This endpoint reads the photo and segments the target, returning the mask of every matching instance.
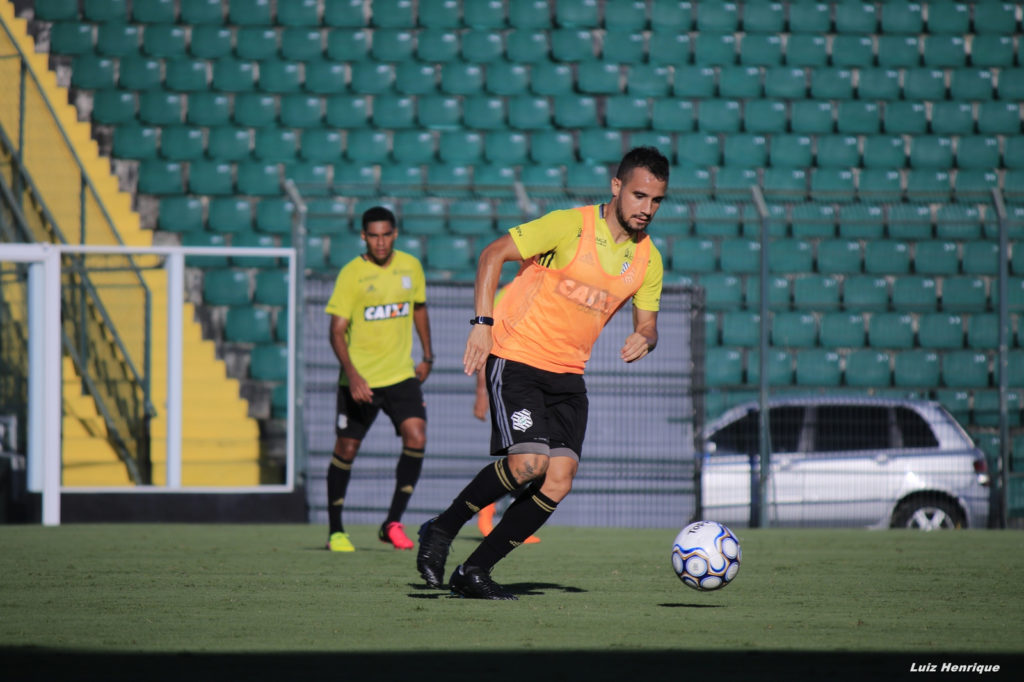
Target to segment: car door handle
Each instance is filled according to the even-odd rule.
[[[882,465],[887,464],[890,460],[889,456],[885,454],[879,454],[874,457],[875,464]]]

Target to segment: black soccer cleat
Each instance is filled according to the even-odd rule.
[[[452,595],[466,598],[494,600],[518,600],[517,596],[513,594],[491,579],[489,573],[479,568],[471,566],[465,567],[460,565],[453,574],[450,581],[450,587]]]
[[[445,564],[450,548],[452,538],[445,533],[433,526],[436,517],[427,521],[421,525],[418,532],[419,544],[416,561],[417,569],[429,587],[443,589]]]

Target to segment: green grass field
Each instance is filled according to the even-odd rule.
[[[803,679],[800,673],[837,679],[893,678],[909,672],[913,663],[1001,663],[1003,678],[1024,667],[1024,533],[985,531],[926,533],[843,530],[740,530],[744,563],[734,583],[717,592],[698,593],[679,583],[668,560],[672,531],[545,527],[541,543],[518,549],[496,568],[493,576],[520,596],[519,602],[481,602],[450,598],[446,592],[426,589],[416,572],[413,552],[398,552],[378,542],[373,527],[349,528],[359,551],[348,555],[323,551],[324,528],[300,525],[126,525],[0,526],[0,668],[104,679],[152,679],[154,674],[203,678],[221,669],[228,678],[305,678],[294,667],[357,679],[409,679],[409,669],[436,670],[439,679],[519,679],[528,660],[551,673],[536,679],[643,679],[690,670],[741,679]],[[469,525],[455,544],[449,570],[468,554],[480,535]]]

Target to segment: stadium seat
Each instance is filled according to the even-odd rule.
[[[767,378],[769,386],[787,386],[793,384],[793,359],[788,351],[775,348],[768,348],[766,356]],[[756,349],[748,350],[747,364],[747,384],[756,386],[760,381],[760,356]]]
[[[740,215],[740,207],[735,204],[723,202],[706,203],[702,202],[696,205],[694,212],[694,232],[699,236],[734,237],[739,235]]]
[[[778,312],[773,316],[771,326],[771,342],[772,346],[789,347],[812,347],[817,345],[818,337],[817,321],[814,315],[806,312]]]
[[[623,30],[616,40],[603,41],[601,52],[601,59],[607,62],[623,65],[634,65],[644,63],[646,59],[646,41],[643,32],[637,31],[629,32]]]
[[[457,33],[449,30],[421,29],[417,34],[416,56],[422,63],[440,65],[457,59],[459,54],[459,42]]]
[[[453,95],[460,95],[465,96],[477,94],[483,92],[484,78],[483,68],[480,64],[458,61],[451,61],[442,65],[440,86],[442,92]]]
[[[461,35],[460,51],[462,59],[468,63],[485,65],[502,58],[504,54],[504,46],[501,34],[491,30],[471,29]]]
[[[802,239],[780,239],[770,243],[768,249],[768,264],[770,272],[790,274],[813,272],[813,250],[810,241]]]
[[[892,302],[894,309],[902,311],[925,311],[936,310],[938,301],[937,290],[937,284],[934,278],[915,275],[909,275],[896,278],[893,284],[892,295]]]
[[[841,377],[841,367],[839,354],[833,350],[827,349],[804,349],[796,355],[796,371],[795,376],[797,385],[808,386],[839,386]]]
[[[147,159],[142,161],[139,166],[138,189],[139,193],[156,195],[169,194],[184,194],[184,183],[181,163],[174,161],[167,161],[156,159]]]
[[[370,38],[370,31],[363,29],[343,29],[337,28],[327,32],[326,54],[329,59],[339,62],[359,62],[367,58],[369,54]]]
[[[799,309],[824,311],[839,308],[840,292],[839,280],[835,277],[820,275],[803,275],[793,279],[793,305]]]
[[[874,65],[874,43],[871,37],[866,35],[842,34],[836,34],[833,39],[831,50],[831,61],[833,65],[843,67],[869,67]]]
[[[244,162],[237,165],[237,188],[240,193],[256,196],[266,196],[278,194],[280,190],[280,183],[278,169],[276,164],[257,162]]]
[[[157,223],[160,229],[170,232],[189,233],[203,230],[203,207],[201,202],[198,198],[190,196],[168,196],[160,199]]]
[[[425,266],[431,270],[442,270],[453,271],[469,269],[472,263],[472,254],[470,242],[466,237],[456,236],[438,235],[428,241],[425,257]]]
[[[743,297],[742,280],[733,274],[717,272],[719,273],[709,273],[700,277],[700,284],[705,287],[706,296],[705,301],[708,310],[725,310],[738,308],[742,305]]]
[[[751,133],[780,134],[786,131],[788,118],[786,102],[776,99],[752,99],[744,102],[744,110],[743,125],[745,130]]]
[[[647,98],[628,95],[606,97],[605,103],[605,125],[611,128],[620,129],[642,130],[650,127],[651,114]]]
[[[287,345],[274,343],[262,343],[254,346],[250,355],[249,377],[261,381],[283,381],[287,379],[288,357]]]
[[[1015,51],[1013,35],[974,35],[971,45],[970,62],[972,66],[984,68],[1007,68],[1015,65]]]
[[[693,130],[695,121],[694,112],[694,103],[686,99],[678,98],[656,98],[652,106],[651,119],[651,128],[656,131],[675,133],[687,133]]]
[[[1019,135],[1021,131],[1021,111],[1019,102],[997,101],[982,102],[978,105],[977,122],[977,128],[980,133],[987,134]]]
[[[729,346],[753,347],[758,345],[760,336],[760,316],[756,313],[745,311],[727,311],[722,314],[721,333],[722,345]]]
[[[463,24],[476,29],[494,29],[503,27],[505,23],[505,9],[501,0],[485,0],[480,2],[468,3],[463,7]],[[517,20],[526,12],[530,11],[531,7],[536,7],[536,0],[524,0],[511,3],[509,10],[510,20],[514,15]],[[546,18],[542,21],[535,17],[530,17],[527,23],[532,26],[535,21],[538,27],[542,26],[546,27],[550,25]],[[420,21],[423,22],[423,8],[420,7]],[[514,27],[520,24],[512,23]]]
[[[874,350],[859,350],[850,353],[846,358],[844,377],[846,385],[858,387],[872,388],[889,387],[892,383],[891,356],[887,353]]]
[[[914,339],[913,316],[908,313],[879,312],[872,315],[869,321],[868,332],[868,341],[870,346],[876,348],[899,349],[908,349],[913,347]]]
[[[865,203],[852,204],[840,206],[840,212],[838,224],[839,236],[854,239],[877,239],[882,237],[884,232],[884,216],[882,207]]]
[[[748,66],[769,67],[781,64],[783,60],[783,41],[781,36],[774,34],[760,34],[746,33],[742,39],[740,46],[740,63]],[[748,7],[761,6],[768,6],[764,5],[748,5]]]
[[[368,61],[351,64],[350,87],[353,93],[373,95],[386,93],[393,85],[395,77],[395,70],[392,64]],[[297,63],[274,60],[268,60],[261,65],[260,87],[269,92],[281,93],[297,90],[299,84]]]
[[[554,60],[565,62],[584,62],[595,59],[595,52],[592,34],[589,30],[569,28],[560,28],[550,31],[551,53]]]
[[[803,168],[766,168],[763,172],[763,187],[765,195],[769,200],[800,200],[807,196],[807,171]]]
[[[856,192],[855,185],[855,177],[852,170],[844,168],[816,168],[812,170],[810,188],[811,198],[816,201],[829,201],[841,203],[845,203],[853,200]]]
[[[203,301],[209,305],[225,305],[232,306],[249,304],[251,299],[251,286],[249,277],[245,270],[234,268],[212,268],[205,271],[203,275]]]
[[[848,276],[844,278],[843,289],[843,304],[845,309],[860,311],[885,310],[889,304],[889,286],[887,281],[884,277],[872,276]]]
[[[786,45],[785,56],[786,65],[793,67],[823,67],[827,65],[828,61],[827,43],[824,35],[810,32],[794,32],[789,37]],[[792,29],[793,15],[791,9],[790,21]]]
[[[969,32],[970,14],[970,9],[968,5],[959,2],[943,3],[929,3],[928,9],[927,30],[931,33],[964,34]]]
[[[246,199],[231,197],[221,197],[210,200],[207,220],[208,230],[219,233],[234,233],[247,232],[252,229],[252,212],[250,204]],[[194,193],[200,193],[193,189]]]
[[[723,149],[723,157],[724,165],[745,168],[755,168],[765,166],[767,159],[767,139],[764,135],[754,134],[744,134],[727,135]]]
[[[988,303],[985,279],[975,276],[964,276],[960,277],[946,277],[942,284],[942,299],[943,309],[949,311],[962,311],[967,312],[984,310]],[[997,297],[995,287],[993,293],[993,298]]]
[[[819,336],[821,346],[828,348],[855,347],[864,347],[866,338],[864,315],[860,313],[842,312],[828,312],[823,314],[820,319],[820,329]]]
[[[927,127],[926,109],[923,103],[918,101],[892,101],[885,104],[883,116],[883,124],[884,132],[895,135],[906,134],[914,135],[926,133]]]
[[[705,381],[708,386],[732,386],[741,384],[743,380],[743,356],[741,352],[732,348],[715,347],[708,349],[705,367]]]
[[[742,118],[740,102],[732,99],[709,99],[698,102],[698,115],[697,124],[700,131],[711,133],[734,133],[739,132]]]
[[[692,49],[691,39],[688,33],[671,30],[664,25],[652,22],[653,29],[650,35],[648,49],[648,57],[651,63],[662,65],[684,65],[689,63]]]
[[[981,101],[993,99],[994,93],[994,81],[991,69],[985,68],[970,67],[968,68],[954,69],[951,76],[950,89],[950,98],[958,101]]]
[[[971,350],[964,350],[960,351],[953,351],[943,354],[941,360],[943,385],[949,387],[967,387],[976,388],[989,386],[989,360],[987,354]]]
[[[488,64],[485,75],[485,89],[490,93],[506,97],[525,94],[529,90],[531,72],[524,64],[514,63],[502,60],[498,60]]]
[[[789,279],[783,276],[769,276],[768,287],[768,305],[771,310],[784,310],[789,308],[791,304],[791,288]],[[758,307],[761,299],[760,277],[747,277],[745,285],[745,301],[748,308]]]
[[[461,164],[451,164],[438,162],[430,164],[427,168],[427,189],[441,196],[457,197],[469,195],[471,184],[471,170],[469,166]]]
[[[912,35],[883,34],[878,36],[878,46],[877,59],[879,67],[888,68],[913,68],[919,66],[922,60],[921,53],[921,40],[918,36]]]
[[[755,66],[727,66],[720,69],[718,80],[718,93],[720,97],[741,99],[756,98],[762,95],[761,70]]]
[[[877,68],[860,68],[859,73],[856,95],[859,99],[868,100],[881,100],[885,101],[899,99],[901,93],[900,78],[900,70],[893,68],[879,67]]]
[[[510,62],[528,64],[542,63],[547,60],[549,55],[549,41],[547,32],[527,29],[514,29],[506,35],[506,56]]]
[[[258,234],[254,232],[240,232],[232,235],[231,246],[236,247],[247,247],[272,248],[276,246],[275,239],[272,235],[264,234]],[[278,267],[278,259],[274,257],[231,255],[231,264],[238,267]]]
[[[566,95],[557,98],[553,110],[548,98],[541,97],[521,96],[509,99],[507,106],[509,128],[520,130],[542,130],[550,127],[553,114],[558,124],[569,127],[586,127],[571,125],[577,123],[591,124],[596,122],[596,104],[593,99]]]
[[[811,97],[818,99],[848,99],[853,97],[853,71],[848,68],[830,67],[814,68],[811,72]]]
[[[998,256],[998,245],[993,242],[973,239],[964,243],[961,261],[961,268],[964,274],[970,274],[994,276],[998,274],[999,261]]]
[[[966,42],[963,35],[943,34],[929,34],[924,36],[923,55],[923,62],[925,66],[941,68],[953,68],[965,66],[966,61]]]
[[[855,274],[861,272],[862,260],[861,244],[858,240],[850,239],[840,239],[838,240],[823,240],[818,244],[817,257],[817,271],[824,274]]]
[[[909,247],[905,242],[889,240],[875,240],[866,243],[864,260],[865,272],[871,274],[895,274],[908,273],[910,269],[910,252]]]
[[[740,239],[723,239],[720,246],[720,266],[723,271],[736,274],[745,273],[755,273],[760,271],[760,243],[754,240]]]
[[[819,168],[848,168],[860,166],[860,150],[858,136],[849,134],[841,134],[839,135],[822,135],[817,137],[816,164]]]
[[[944,240],[927,240],[918,242],[915,246],[914,263],[914,271],[922,274],[943,275],[955,275],[959,271],[960,263],[958,246],[955,242]]]
[[[889,236],[895,240],[920,240],[931,239],[933,233],[931,207],[927,204],[916,204],[906,203],[890,205],[888,209],[886,223]]]
[[[682,272],[691,273],[711,273],[718,271],[718,263],[714,241],[706,238],[684,238],[673,239],[670,253],[672,269]]]
[[[834,131],[832,102],[816,100],[799,100],[791,103],[790,116],[792,131],[797,133],[818,134],[828,134]]]
[[[940,361],[939,356],[936,352],[928,350],[906,350],[895,355],[893,366],[893,377],[895,386],[913,388],[930,388],[939,386],[940,368]]]
[[[694,43],[694,63],[699,65],[724,66],[735,64],[737,59],[737,43],[735,33],[702,32],[697,34]]]
[[[918,327],[918,342],[921,347],[947,349],[962,348],[964,344],[964,329],[962,316],[948,313],[925,313],[920,316]]]
[[[813,165],[813,154],[812,139],[809,135],[789,134],[778,134],[770,138],[769,160],[772,167],[793,168],[805,168]]]
[[[164,127],[161,133],[161,155],[165,158],[180,161],[188,161],[200,158],[204,153],[204,142],[203,131],[198,127],[174,125]]]
[[[766,68],[764,78],[764,88],[765,96],[769,98],[792,99],[800,99],[805,97],[807,92],[807,74],[803,68],[788,66]]]
[[[113,156],[117,158],[138,160],[153,158],[157,155],[157,127],[127,124],[118,126],[114,129],[112,144]]]

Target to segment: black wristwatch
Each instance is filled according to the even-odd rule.
[[[473,325],[482,324],[490,326],[494,326],[494,319],[491,317],[481,316],[477,316],[470,319],[470,324]]]

